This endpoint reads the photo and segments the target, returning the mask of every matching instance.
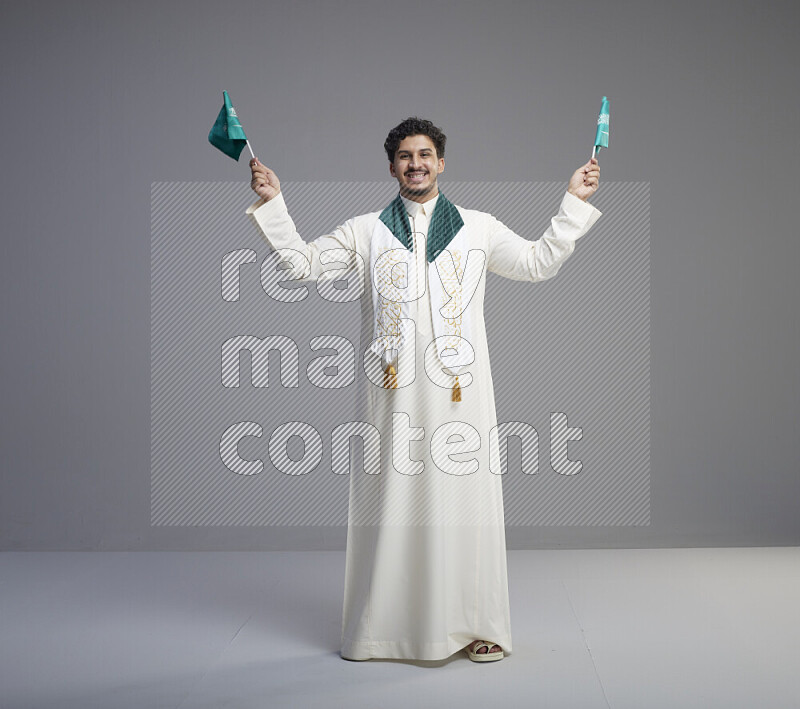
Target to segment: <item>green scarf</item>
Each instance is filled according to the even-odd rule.
[[[431,220],[427,238],[427,261],[432,262],[446,247],[464,225],[463,220],[457,208],[440,192]],[[399,193],[396,198],[382,211],[379,218],[399,241],[409,250],[413,252],[413,243],[407,210]]]

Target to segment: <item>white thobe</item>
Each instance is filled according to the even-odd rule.
[[[593,206],[566,192],[556,215],[541,238],[533,242],[518,236],[491,215],[457,207],[464,221],[482,235],[486,266],[470,306],[480,313],[472,340],[476,360],[467,369],[472,379],[461,376],[462,402],[452,402],[450,384],[436,383],[426,374],[425,359],[436,358],[434,347],[426,352],[433,333],[429,288],[410,307],[416,326],[415,346],[401,349],[398,365],[398,389],[388,389],[368,383],[359,393],[363,419],[377,427],[381,436],[379,475],[351,469],[341,654],[348,659],[386,658],[428,660],[444,659],[477,639],[500,645],[507,656],[512,653],[502,492],[497,443],[489,434],[497,422],[483,311],[486,270],[513,280],[540,281],[554,276],[575,248],[575,240],[587,232],[602,213]],[[289,248],[302,252],[308,262],[300,280],[316,279],[327,270],[318,256],[327,249],[346,249],[360,255],[350,263],[366,287],[361,302],[361,351],[365,351],[373,336],[374,314],[368,267],[373,230],[380,211],[352,218],[332,232],[307,243],[298,235],[280,193],[273,200],[256,202],[246,211],[272,249]],[[438,197],[421,205],[404,199],[410,221],[418,275],[427,279],[426,240],[430,217]],[[368,351],[363,364],[372,381],[382,382],[380,359]],[[436,430],[455,423],[461,427],[453,443],[452,434],[436,439]]]

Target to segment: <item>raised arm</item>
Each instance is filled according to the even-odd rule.
[[[509,279],[535,282],[550,278],[557,273],[561,265],[574,251],[576,240],[586,234],[602,213],[584,199],[597,190],[599,170],[595,158],[573,174],[556,216],[552,218],[549,226],[539,240],[532,241],[519,236],[494,217],[490,216],[488,270]]]
[[[355,270],[363,280],[363,265],[357,254],[356,239],[351,220],[336,228],[332,233],[321,236],[309,242],[304,241],[299,234],[287,210],[276,174],[254,157],[250,162],[252,176],[251,187],[260,199],[247,208],[246,213],[272,250],[291,249],[301,254],[304,261],[301,269],[295,268],[293,280],[301,282],[316,280],[324,273],[333,272],[340,275],[342,267],[331,264],[345,264],[344,268]],[[326,251],[326,256],[321,258]]]

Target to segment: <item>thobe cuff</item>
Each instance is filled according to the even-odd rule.
[[[271,245],[275,249],[290,247],[297,248],[292,239],[284,243],[277,243],[274,235],[283,233],[294,234],[293,223],[290,229],[285,222],[292,222],[285,203],[282,191],[268,202],[261,198],[248,207],[246,211],[247,216],[256,227],[260,229]]]
[[[246,214],[252,218],[260,221],[276,210],[287,210],[283,197],[283,193],[281,190],[274,198],[268,201],[260,198],[246,209]]]
[[[596,207],[567,191],[565,193],[560,206],[558,217],[562,217],[575,227],[575,231],[569,230],[564,233],[562,237],[577,239],[587,233],[592,226],[602,214]]]

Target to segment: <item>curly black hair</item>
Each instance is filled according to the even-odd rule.
[[[445,151],[446,135],[430,121],[416,117],[411,117],[404,120],[390,131],[384,145],[389,161],[394,162],[396,152],[401,141],[409,136],[420,135],[428,136],[434,144],[438,158],[443,158]]]

